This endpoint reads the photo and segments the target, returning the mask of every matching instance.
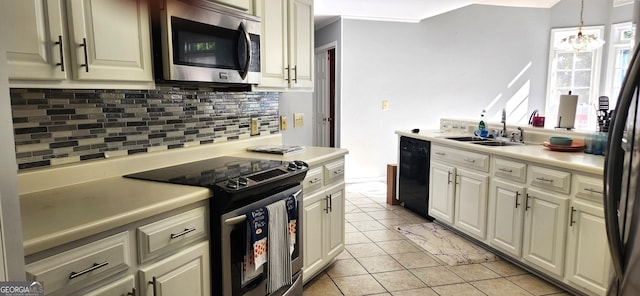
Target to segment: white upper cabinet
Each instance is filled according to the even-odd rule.
[[[143,0],[72,0],[68,1],[54,0],[32,0],[30,1],[1,1],[0,6],[3,15],[13,27],[8,36],[9,51],[8,55],[9,75],[12,86],[38,81],[40,86],[60,87],[68,86],[69,80],[110,82],[114,81],[153,82],[150,40],[150,29],[148,3]]]
[[[262,74],[262,82],[257,88],[267,88],[313,90],[314,83],[313,78],[314,57],[313,50],[314,35],[313,18],[313,0],[258,0],[256,7],[256,15],[262,18],[261,70]]]
[[[5,36],[5,43],[7,47],[8,70],[11,79],[46,80],[63,80],[68,78],[69,69],[64,66],[64,58],[68,49],[66,32],[63,27],[63,8],[61,0],[34,0],[30,1],[0,1],[0,12],[2,16],[12,27]]]

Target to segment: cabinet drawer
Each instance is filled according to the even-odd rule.
[[[432,159],[444,161],[449,163],[453,163],[469,168],[479,170],[485,172],[489,172],[489,162],[490,158],[489,155],[485,154],[461,150],[449,147],[436,145],[432,145],[431,154]]]
[[[86,287],[104,278],[126,270],[131,266],[131,253],[129,236],[127,231],[66,251],[29,264],[26,267],[28,281],[44,281],[47,294],[70,295],[72,291]]]
[[[599,204],[603,202],[604,194],[604,187],[603,180],[598,178],[594,178],[580,175],[574,175],[575,192],[576,197],[588,200],[595,202]]]
[[[308,171],[306,176],[304,180],[303,181],[303,191],[304,189],[305,194],[311,193],[317,190],[323,186],[323,169],[322,167],[318,167],[312,169]]]
[[[206,216],[205,207],[200,207],[162,220],[139,227],[137,232],[139,245],[138,253],[140,264],[148,260],[176,249],[189,243],[207,236],[206,227],[207,221]]]
[[[571,177],[571,173],[566,172],[553,169],[544,168],[535,166],[530,166],[530,176],[531,184],[538,187],[562,193],[569,194],[570,190]]]
[[[324,165],[324,183],[326,184],[330,184],[337,181],[345,179],[344,178],[344,161],[342,160],[338,160],[340,161],[335,161]]]
[[[526,172],[527,164],[504,159],[494,158],[492,169],[493,171],[493,176],[500,177],[523,183],[526,182]]]

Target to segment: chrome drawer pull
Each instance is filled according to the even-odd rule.
[[[311,180],[309,182],[310,184],[314,184],[318,182],[323,181],[321,179],[317,178],[313,180]]]
[[[441,152],[435,152],[435,154],[441,156],[445,156],[445,153]]]
[[[592,193],[603,194],[603,193],[604,192],[600,191],[590,188],[585,188],[584,190]]]
[[[497,170],[508,173],[512,173],[513,171],[514,170],[504,168],[500,168]]]
[[[170,239],[175,239],[179,237],[183,236],[191,232],[196,231],[196,230],[195,226],[194,228],[187,229],[183,229],[185,230],[181,232],[176,234],[172,234],[170,235]]]
[[[547,179],[543,177],[537,177],[536,179],[543,182],[548,182],[553,183],[554,180],[552,179]]]
[[[341,170],[337,170],[333,173],[336,175],[343,174],[344,173],[344,169],[339,169]]]
[[[472,163],[475,163],[476,160],[474,159],[465,158],[464,161]]]
[[[95,263],[90,267],[86,269],[79,272],[71,272],[68,278],[71,279],[75,278],[82,275],[90,272],[100,268],[108,265],[109,264],[108,261],[105,261],[101,263]]]

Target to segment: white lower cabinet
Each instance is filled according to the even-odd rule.
[[[567,221],[567,212],[569,199],[555,194],[547,193],[537,189],[529,188],[526,195],[525,202],[525,215],[523,260],[547,272],[559,277],[563,276],[564,268],[564,261]]]
[[[25,258],[27,275],[27,280],[44,282],[45,295],[89,295],[93,296],[130,295],[211,295],[208,229],[208,205],[206,201],[194,205],[123,226],[111,231],[117,234],[105,235],[97,234],[94,238],[88,237],[76,242],[54,248]]]
[[[489,244],[498,249],[513,256],[518,257],[522,256],[522,241],[523,235],[524,213],[525,206],[524,203],[526,191],[524,184],[511,183],[495,178],[491,180],[491,192],[489,198],[489,236]]]
[[[345,223],[345,196],[344,173],[344,159],[341,157],[337,159],[333,159],[314,167],[309,170],[303,183],[303,281],[306,282],[311,279],[330,264],[344,249],[345,241],[344,227]]]
[[[456,174],[454,166],[443,164],[436,162],[431,162],[430,170],[429,199],[428,214],[440,221],[442,221],[453,225],[454,213],[455,183],[452,181]]]
[[[140,295],[159,296],[182,295],[211,295],[210,276],[209,241],[203,241],[194,246],[185,249],[176,254],[139,269],[139,284],[141,292]]]
[[[303,280],[306,281],[323,269],[337,256],[344,250],[344,237],[345,211],[344,206],[345,200],[344,183],[340,183],[332,186],[320,192],[304,197],[304,228],[303,232],[304,254]]]
[[[432,145],[431,155],[429,189],[429,214],[437,220],[451,225],[464,232],[483,241],[486,237],[486,221],[488,189],[489,180],[488,176],[489,162],[488,155],[436,145]]]

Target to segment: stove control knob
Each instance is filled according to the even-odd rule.
[[[297,160],[293,162],[297,165],[298,170],[299,169],[301,169],[307,166],[308,165],[304,162],[299,160]]]
[[[239,185],[242,186],[248,186],[248,179],[245,177],[239,177],[237,180]]]
[[[298,167],[295,162],[289,162],[287,168],[290,171],[295,171],[299,168]]]
[[[227,183],[227,187],[231,189],[238,189],[238,188],[240,184],[238,179],[229,179]]]

